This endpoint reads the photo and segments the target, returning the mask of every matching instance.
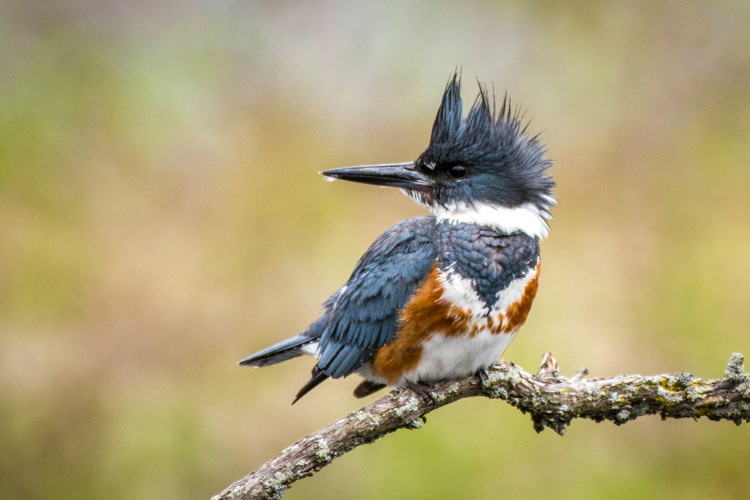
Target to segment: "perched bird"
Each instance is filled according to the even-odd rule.
[[[400,387],[468,376],[496,363],[525,321],[536,293],[540,266],[539,241],[547,236],[554,182],[547,170],[552,165],[538,136],[528,137],[522,118],[505,97],[498,113],[484,85],[464,120],[458,72],[448,82],[434,123],[429,146],[413,163],[338,168],[320,172],[330,178],[398,188],[431,211],[431,215],[403,220],[382,234],[360,259],[348,281],[324,303],[322,315],[303,332],[247,357],[239,364],[262,367],[307,354],[318,357],[311,379],[299,390],[294,403],[327,378],[341,378],[357,372],[366,379],[353,391],[356,397],[366,396],[386,386]]]

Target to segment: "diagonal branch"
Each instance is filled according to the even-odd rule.
[[[586,418],[598,422],[609,420],[619,425],[641,416],[659,414],[663,419],[707,417],[711,420],[730,420],[739,425],[743,420],[750,423],[750,376],[743,371],[744,356],[735,353],[731,357],[723,379],[700,379],[688,373],[668,374],[652,376],[626,375],[603,379],[585,379],[586,370],[582,369],[571,378],[560,377],[555,357],[546,353],[537,375],[532,375],[512,363],[501,361],[482,374],[451,382],[443,382],[415,391],[411,389],[394,390],[380,399],[302,439],[250,474],[227,488],[212,500],[280,498],[291,484],[318,471],[339,456],[361,445],[369,443],[400,428],[419,429],[424,416],[433,410],[467,397],[478,396],[501,399],[531,415],[535,430],[540,432],[547,426],[561,435],[574,418]]]

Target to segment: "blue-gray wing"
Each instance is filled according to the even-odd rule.
[[[395,225],[379,237],[358,262],[350,278],[330,307],[329,322],[320,339],[320,359],[316,369],[334,378],[344,377],[354,372],[370,359],[375,349],[389,342],[396,333],[399,312],[428,273],[437,256],[434,240],[435,219],[433,215],[405,220]]]

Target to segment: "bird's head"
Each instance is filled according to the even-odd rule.
[[[417,201],[429,207],[438,218],[456,222],[467,222],[493,227],[509,233],[519,231],[541,238],[547,235],[546,219],[550,218],[550,209],[555,202],[552,192],[554,181],[547,171],[552,162],[545,157],[546,149],[537,136],[529,137],[517,110],[513,112],[509,98],[505,98],[496,114],[494,99],[489,96],[485,86],[479,84],[479,93],[466,118],[463,118],[460,91],[460,76],[456,73],[448,83],[434,123],[429,146],[414,162],[398,164],[338,168],[321,172],[328,177],[378,185],[399,187]]]

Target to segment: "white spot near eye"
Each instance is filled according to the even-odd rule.
[[[434,162],[429,162],[424,164],[425,168],[429,169],[430,170],[435,170],[436,165],[435,164]]]

